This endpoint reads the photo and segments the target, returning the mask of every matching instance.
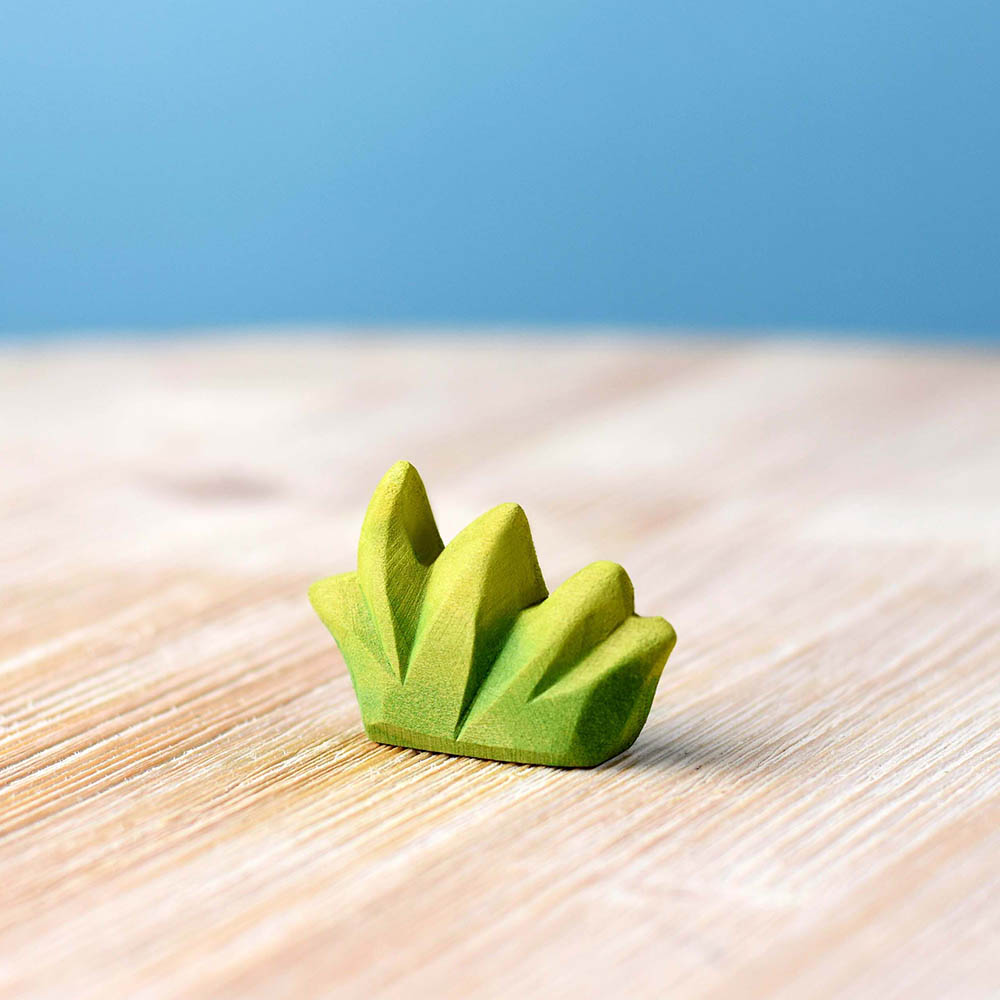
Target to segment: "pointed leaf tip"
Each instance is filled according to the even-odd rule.
[[[433,566],[426,588],[407,680],[409,694],[435,704],[435,722],[441,733],[452,736],[499,651],[503,640],[520,611],[543,600],[547,593],[532,542],[526,515],[518,504],[500,504],[473,521],[453,539]]]
[[[444,549],[422,480],[414,466],[401,460],[389,470],[377,486],[368,507],[362,528],[358,552],[358,577],[362,592],[370,608],[389,663],[401,679],[405,674],[429,567]]]

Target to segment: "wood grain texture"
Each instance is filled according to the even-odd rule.
[[[0,991],[8,997],[610,997],[986,997],[1000,994],[1000,365],[998,356],[770,342],[704,345],[681,341],[440,337],[229,336],[160,343],[4,347],[0,365]],[[366,741],[343,661],[305,600],[308,583],[352,565],[360,521],[374,482],[399,457],[421,468],[445,539],[490,505],[512,499],[525,506],[550,588],[594,558],[618,561],[634,578],[638,613],[668,616],[680,636],[642,735],[629,752],[591,772],[508,765],[377,746]]]

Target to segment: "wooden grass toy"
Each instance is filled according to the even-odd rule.
[[[646,720],[660,674],[677,636],[664,618],[636,616],[631,582],[620,565],[600,561],[583,568],[549,595],[540,572],[526,516],[518,504],[502,504],[480,516],[444,547],[420,476],[411,464],[400,461],[389,470],[375,490],[362,526],[356,571],[326,578],[309,588],[312,605],[335,639],[347,663],[369,737],[380,743],[506,761],[573,767],[595,766],[631,746]]]

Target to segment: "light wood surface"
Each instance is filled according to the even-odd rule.
[[[708,345],[686,340],[428,336],[226,335],[161,343],[70,343],[0,349],[0,991],[11,997],[696,997],[980,997],[1000,995],[1000,367],[998,355],[768,341]],[[304,596],[311,580],[351,568],[364,506],[378,477],[399,457],[419,466],[446,538],[492,504],[513,499],[526,508],[549,587],[594,558],[620,561],[634,578],[639,613],[666,615],[680,636],[644,731],[630,752],[592,772],[508,765],[377,746],[366,741],[343,662]]]

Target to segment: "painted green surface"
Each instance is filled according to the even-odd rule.
[[[499,760],[563,766],[595,766],[632,745],[646,719],[660,674],[677,637],[663,618],[634,615],[632,584],[621,566],[600,561],[583,568],[548,596],[523,510],[515,504],[502,504],[477,518],[444,547],[419,474],[409,463],[399,462],[382,478],[369,505],[361,531],[357,571],[327,578],[310,587],[311,603],[340,646],[350,672],[368,735],[377,742]]]

